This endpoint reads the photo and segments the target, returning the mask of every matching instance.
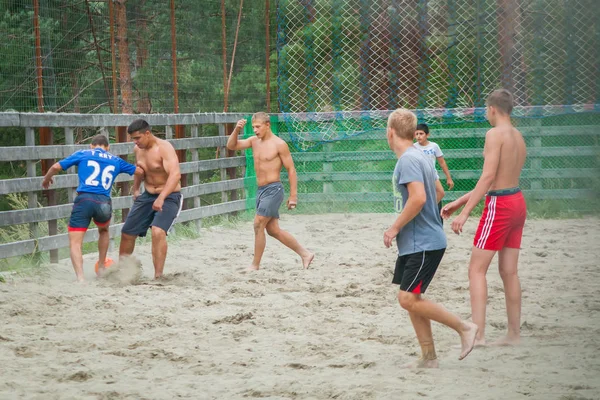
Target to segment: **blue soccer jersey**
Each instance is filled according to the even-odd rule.
[[[64,171],[73,166],[78,166],[79,185],[77,189],[77,193],[88,193],[101,194],[106,196],[110,196],[111,188],[116,176],[121,173],[126,173],[133,176],[137,167],[108,152],[101,148],[94,148],[96,149],[81,150],[58,162]]]

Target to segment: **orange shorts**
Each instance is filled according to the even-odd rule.
[[[481,249],[498,251],[506,247],[511,248],[520,248],[523,229],[526,218],[526,205],[524,197],[519,188],[513,188],[489,192],[486,197],[485,207],[474,239],[474,246]]]

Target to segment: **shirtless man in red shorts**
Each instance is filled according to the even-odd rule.
[[[505,89],[499,89],[490,94],[486,102],[487,119],[493,127],[486,133],[483,172],[474,190],[442,208],[442,218],[449,218],[456,210],[465,205],[464,210],[452,221],[452,230],[459,235],[468,216],[484,195],[486,195],[485,206],[475,237],[469,267],[470,295],[473,321],[479,328],[475,345],[485,345],[485,320],[487,297],[487,288],[486,273],[495,254],[499,251],[499,270],[504,287],[508,320],[508,330],[507,335],[495,343],[502,345],[514,345],[520,342],[521,288],[517,272],[517,267],[523,229],[526,217],[526,204],[519,186],[519,179],[526,157],[526,145],[520,132],[512,126],[510,116],[513,106],[513,95]]]

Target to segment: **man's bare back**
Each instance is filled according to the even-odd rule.
[[[153,194],[161,193],[164,188],[169,176],[165,162],[168,157],[166,153],[175,152],[173,147],[169,142],[155,137],[156,144],[149,148],[141,148],[137,146],[134,149],[137,165],[145,171],[145,190]],[[177,192],[181,190],[181,185],[179,182],[173,191]]]
[[[511,125],[503,125],[492,128],[487,135],[494,135],[499,139],[500,145],[498,166],[494,180],[489,190],[497,190],[518,187],[520,175],[527,155],[525,142],[520,132]]]

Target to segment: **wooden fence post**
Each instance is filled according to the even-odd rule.
[[[333,167],[333,163],[329,162],[324,162],[323,165],[323,172],[327,174],[332,174],[334,170]],[[334,191],[333,182],[324,182],[323,185],[323,193],[333,193]],[[331,153],[333,150],[334,143],[326,143],[323,145],[324,153],[326,154]]]
[[[221,136],[226,137],[226,133],[225,124],[219,124],[218,127],[219,136]],[[227,156],[227,150],[226,146],[221,146],[220,148],[220,152],[219,157],[222,158],[226,158]],[[221,181],[225,181],[227,177],[226,172],[226,168],[221,168],[220,171],[220,177]],[[228,199],[227,192],[222,192],[222,203],[227,202]]]
[[[73,128],[67,127],[65,127],[65,144],[68,145],[73,145],[74,143],[74,132]],[[75,191],[72,187],[67,188],[68,201],[71,203],[74,201],[75,195]],[[68,173],[76,173],[76,167],[72,167],[67,170]]]
[[[542,165],[542,157],[537,157],[532,159],[531,164],[531,169],[535,172],[535,176],[541,176],[543,166]],[[531,190],[539,190],[543,189],[543,182],[539,179],[533,179],[531,182]],[[533,137],[532,143],[532,147],[538,149],[542,148],[542,136]],[[541,120],[538,119],[533,121],[533,126],[535,126],[537,134],[541,134]]]
[[[27,193],[28,201],[28,209],[37,208],[38,202],[37,193],[34,191]],[[35,146],[35,133],[33,128],[27,127],[26,130],[26,146]],[[30,178],[36,176],[36,161],[27,161],[27,176]],[[29,224],[30,237],[33,239],[37,238],[39,234],[38,230],[39,227],[37,221]]]
[[[193,162],[199,161],[198,150],[196,147],[191,150],[191,158]],[[192,138],[197,138],[199,133],[199,129],[198,125],[193,125],[191,128],[191,134]],[[201,200],[200,196],[194,196],[193,199],[193,208],[197,208],[201,207]],[[199,172],[194,172],[192,175],[193,182],[191,183],[195,186],[200,183]],[[196,229],[200,232],[202,225],[202,219],[200,218],[195,220]]]

